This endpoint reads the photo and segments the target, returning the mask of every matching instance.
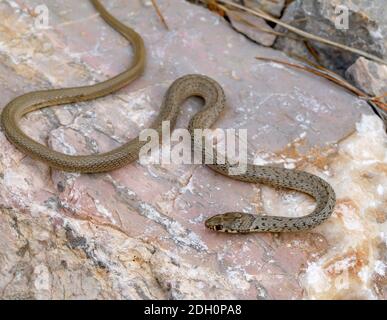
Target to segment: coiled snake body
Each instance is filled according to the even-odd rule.
[[[51,106],[90,100],[107,95],[124,87],[142,74],[145,64],[145,48],[141,36],[132,29],[121,23],[108,12],[98,0],[90,0],[107,23],[129,40],[133,47],[134,55],[131,67],[124,72],[106,81],[90,86],[40,91],[25,94],[16,98],[5,107],[1,115],[1,122],[6,136],[18,149],[34,158],[43,161],[52,167],[67,171],[90,173],[103,172],[119,168],[137,159],[140,149],[146,142],[140,141],[138,137],[111,151],[101,154],[80,156],[68,155],[57,152],[29,138],[20,128],[18,124],[20,119],[26,114],[35,110]],[[296,231],[313,228],[327,219],[332,213],[335,203],[335,193],[329,184],[315,175],[300,171],[267,166],[247,165],[247,171],[243,174],[229,176],[229,164],[220,165],[216,161],[209,167],[219,173],[237,180],[253,183],[262,183],[277,187],[283,187],[307,193],[316,199],[317,205],[312,213],[304,217],[292,218],[269,216],[261,216],[236,212],[225,213],[211,217],[205,223],[208,228],[218,231],[237,233],[252,232],[273,232]],[[220,85],[210,78],[200,75],[187,75],[176,80],[170,87],[167,92],[159,114],[151,127],[161,132],[161,123],[169,120],[173,129],[181,105],[186,99],[192,96],[202,97],[205,101],[204,108],[191,119],[189,129],[191,136],[196,128],[209,128],[217,119],[225,104],[225,95]]]

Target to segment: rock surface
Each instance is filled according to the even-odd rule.
[[[381,101],[387,103],[387,66],[371,61],[361,57],[348,69],[346,73],[346,77],[352,81],[359,89],[373,97],[381,97]],[[387,124],[387,111],[386,111],[378,107],[378,111]]]
[[[53,170],[17,151],[0,131],[0,298],[129,299],[181,298],[240,299],[355,298],[386,299],[386,207],[387,173],[386,136],[381,122],[370,110],[367,104],[325,80],[272,63],[264,63],[253,59],[257,55],[285,59],[280,52],[258,46],[236,32],[221,18],[201,7],[182,1],[157,0],[171,30],[164,29],[153,9],[139,1],[104,1],[113,15],[142,32],[147,48],[148,62],[144,76],[119,92],[101,100],[38,111],[28,115],[22,123],[24,130],[35,139],[61,152],[82,154],[107,151],[123,143],[148,126],[157,114],[164,93],[174,79],[188,73],[203,73],[215,78],[224,87],[228,100],[227,110],[216,124],[221,128],[244,128],[248,129],[250,160],[258,164],[271,163],[306,170],[327,179],[337,191],[338,203],[331,220],[314,230],[305,233],[237,235],[217,234],[205,229],[203,221],[213,214],[233,210],[259,213],[263,209],[270,214],[299,216],[312,209],[313,201],[301,194],[241,183],[217,175],[203,165],[142,165],[137,162],[110,173],[94,175],[71,174]],[[34,8],[42,2],[37,0],[0,2],[0,95],[4,104],[22,93],[39,89],[83,85],[100,81],[121,72],[129,63],[131,53],[130,46],[101,20],[87,1],[48,1],[50,22],[48,29],[36,29]],[[201,104],[192,98],[185,107],[177,127],[186,127],[188,120]]]
[[[387,12],[387,1],[357,0],[324,0],[306,1],[296,0],[287,7],[281,20],[294,26],[311,33],[339,43],[359,49],[382,58],[387,58],[387,21],[385,18],[385,12]],[[317,57],[311,54],[303,41],[291,39],[287,37],[280,37],[276,42],[275,47],[293,54],[300,55],[316,61],[320,63],[324,66],[344,74],[345,70],[357,60],[357,55],[341,50],[313,41],[308,41],[311,50],[317,52]],[[348,28],[341,28],[340,11],[337,9],[341,6],[348,8]],[[287,32],[285,28],[277,26],[276,30],[280,32]]]
[[[385,66],[361,57],[357,60],[355,64],[350,67],[347,71],[347,77],[351,79],[356,85],[369,95],[378,97],[383,95],[387,93],[387,66]]]
[[[276,17],[280,17],[283,9],[284,9],[286,0],[243,0],[243,4],[247,7],[253,9],[259,9],[264,11]]]
[[[274,30],[266,23],[264,19],[255,16],[244,12],[237,11],[231,10],[227,10],[227,16],[230,20],[233,27],[237,30],[245,35],[252,40],[260,44],[265,46],[270,47],[275,43],[276,37]]]

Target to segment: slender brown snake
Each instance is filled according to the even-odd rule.
[[[137,159],[141,148],[146,142],[140,141],[138,137],[111,151],[99,154],[77,156],[64,154],[53,150],[31,139],[19,128],[19,120],[28,113],[41,108],[58,105],[90,100],[105,96],[122,88],[132,82],[142,74],[145,66],[146,54],[143,40],[139,34],[113,17],[98,0],[90,0],[107,23],[120,33],[132,44],[134,55],[132,64],[129,69],[110,79],[95,85],[52,90],[36,91],[19,96],[10,102],[3,110],[1,117],[1,123],[7,137],[18,149],[32,157],[46,163],[50,166],[61,170],[88,173],[104,172],[119,168]],[[253,183],[261,183],[270,185],[274,187],[283,187],[303,192],[310,195],[316,199],[316,207],[312,213],[303,217],[293,218],[247,214],[239,212],[234,212],[213,216],[206,221],[206,227],[218,231],[238,233],[253,232],[271,232],[298,231],[312,228],[320,224],[330,216],[335,204],[335,194],[331,186],[321,178],[306,172],[267,166],[247,165],[247,171],[239,175],[229,175],[229,164],[220,164],[216,163],[207,166],[221,174],[237,180]],[[163,121],[170,121],[172,129],[175,125],[180,107],[187,98],[194,96],[202,97],[205,101],[203,109],[190,120],[189,130],[192,135],[195,128],[209,128],[217,119],[220,113],[224,109],[225,97],[223,90],[217,82],[205,76],[199,75],[186,75],[176,80],[168,90],[158,116],[151,127],[161,132],[161,125]]]

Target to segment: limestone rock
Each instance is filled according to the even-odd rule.
[[[248,13],[237,11],[232,10],[228,10],[227,15],[235,29],[244,34],[249,38],[258,43],[268,47],[272,46],[276,39],[275,31],[266,23],[264,19],[255,16]]]
[[[348,78],[360,89],[371,96],[380,97],[385,97],[381,100],[387,103],[387,66],[371,61],[361,57],[348,69],[346,73],[346,77]],[[379,108],[378,112],[380,113],[386,123],[387,121],[387,112]]]
[[[249,8],[254,9],[259,9],[264,11],[276,17],[280,17],[285,5],[286,0],[243,0],[244,5]]]
[[[290,4],[282,18],[285,22],[290,23],[294,26],[311,33],[331,40],[342,44],[356,48],[383,58],[387,58],[387,44],[386,40],[387,32],[387,22],[385,18],[385,13],[387,10],[387,2],[381,1],[339,0],[324,0],[306,1],[296,0]],[[344,74],[345,70],[357,60],[357,55],[341,50],[313,41],[309,41],[312,48],[317,51],[319,62],[324,66],[332,69]],[[284,37],[280,37],[274,46],[279,49],[283,49],[291,53],[302,55],[309,58],[313,58],[309,53],[303,42]],[[340,17],[341,12],[339,10],[341,6],[348,9],[348,28],[342,28]],[[277,31],[284,32],[288,32],[282,27],[276,27]]]

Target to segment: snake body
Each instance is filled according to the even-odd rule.
[[[11,101],[3,110],[1,117],[1,123],[7,138],[20,150],[32,157],[46,163],[52,167],[66,171],[89,173],[105,172],[119,168],[137,159],[141,148],[146,142],[141,141],[138,137],[117,148],[105,153],[79,156],[75,155],[67,155],[53,150],[31,139],[19,128],[19,121],[26,114],[35,110],[51,106],[90,100],[105,96],[122,88],[140,76],[145,68],[146,54],[143,40],[139,34],[113,17],[98,0],[90,0],[103,19],[126,38],[132,45],[134,54],[131,66],[124,72],[108,80],[94,85],[88,86],[30,92],[20,96]],[[317,205],[313,212],[309,215],[297,218],[290,218],[278,216],[262,216],[237,212],[231,212],[213,216],[206,220],[205,225],[209,228],[216,231],[237,233],[254,232],[275,232],[296,231],[310,229],[325,221],[332,213],[335,203],[335,194],[331,186],[321,178],[306,172],[267,166],[247,165],[247,171],[239,175],[229,175],[230,164],[218,164],[215,158],[215,163],[207,166],[221,174],[237,180],[253,183],[261,183],[270,185],[274,187],[283,187],[307,193],[316,199]],[[170,121],[171,128],[175,127],[176,120],[181,106],[186,99],[193,96],[198,96],[204,99],[204,106],[201,111],[195,114],[188,125],[192,137],[195,129],[203,129],[211,127],[217,119],[225,104],[225,97],[222,87],[215,81],[203,75],[187,75],[178,79],[169,87],[158,115],[150,127],[160,132],[162,121]]]

